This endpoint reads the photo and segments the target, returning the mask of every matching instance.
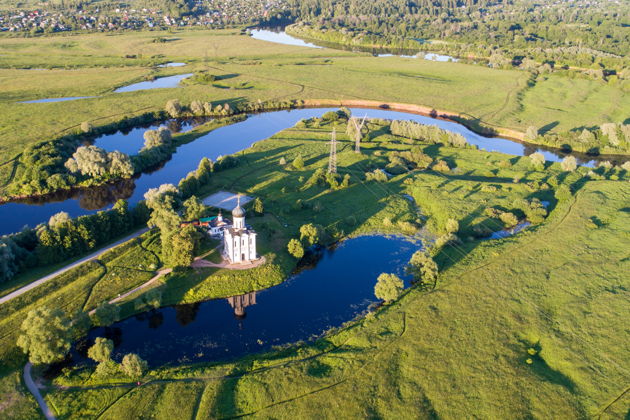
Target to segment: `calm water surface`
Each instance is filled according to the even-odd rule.
[[[79,97],[70,97],[52,98],[38,99],[36,100],[22,101],[18,103],[48,103],[61,102],[78,100],[83,99],[95,98],[95,96],[83,96]]]
[[[176,75],[172,76],[160,77],[153,80],[136,83],[119,88],[113,91],[116,93],[121,93],[152,89],[165,88],[174,88],[178,87],[180,82],[184,79],[193,75],[190,73],[186,74]]]
[[[256,39],[271,42],[287,45],[315,48],[328,48],[360,52],[368,52],[377,57],[390,57],[419,58],[433,61],[446,62],[456,62],[459,60],[450,56],[433,53],[415,52],[407,50],[391,50],[386,48],[376,49],[358,46],[349,46],[338,44],[321,42],[319,45],[294,37],[286,33],[283,28],[258,28],[250,31],[252,37]],[[389,51],[386,53],[381,53],[378,51]]]
[[[135,352],[154,366],[172,363],[210,361],[241,356],[270,349],[274,346],[310,339],[361,315],[375,302],[374,287],[378,275],[384,272],[395,273],[408,282],[403,270],[411,255],[422,245],[401,237],[364,236],[344,241],[333,250],[325,250],[315,267],[306,268],[282,284],[269,289],[235,298],[208,301],[204,303],[163,308],[116,323],[110,327],[93,329],[89,335],[90,346],[96,337],[107,336],[115,341],[114,359],[120,361],[124,353]]]

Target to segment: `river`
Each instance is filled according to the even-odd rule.
[[[53,215],[61,211],[68,212],[72,217],[93,213],[98,210],[107,208],[118,199],[127,199],[132,204],[142,199],[145,192],[164,183],[177,183],[189,172],[195,169],[203,156],[214,160],[223,155],[233,154],[247,148],[256,142],[265,139],[282,130],[293,126],[301,119],[316,117],[336,108],[311,108],[283,111],[277,111],[251,115],[244,121],[219,128],[187,144],[180,146],[171,159],[152,172],[143,174],[134,179],[122,181],[114,185],[88,189],[77,192],[66,192],[22,202],[14,202],[0,205],[0,234],[7,234],[20,230],[25,224],[33,227],[40,223],[45,222]],[[353,108],[352,113],[357,116],[366,116],[370,118],[405,119],[425,124],[431,124],[463,135],[469,143],[475,145],[484,150],[496,151],[512,155],[521,156],[540,151],[548,161],[559,161],[566,155],[557,150],[496,137],[490,138],[479,135],[457,123],[409,113],[380,109]],[[124,149],[130,151],[139,150],[143,145],[142,130],[135,129],[126,137],[120,132],[103,136],[95,140],[96,144],[111,151],[124,142]],[[581,154],[574,154],[581,165],[593,166],[597,159],[603,160],[608,157],[589,158]],[[186,128],[190,123],[183,122]]]

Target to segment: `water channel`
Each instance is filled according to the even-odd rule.
[[[352,46],[321,41],[308,42],[288,34],[285,32],[284,28],[278,27],[273,28],[257,28],[250,31],[252,38],[259,40],[287,45],[298,46],[313,48],[327,48],[358,52],[366,52],[378,57],[392,57],[415,58],[441,62],[455,62],[460,61],[456,58],[451,56],[433,53],[426,53],[419,50],[379,48],[373,48],[358,46]]]
[[[220,156],[236,153],[247,148],[256,142],[265,139],[278,132],[294,125],[301,119],[320,116],[325,112],[336,108],[314,108],[283,111],[279,111],[250,115],[245,121],[219,128],[185,145],[179,147],[175,154],[159,168],[150,173],[145,173],[134,179],[126,180],[112,185],[72,192],[65,192],[45,197],[0,205],[0,234],[6,234],[20,230],[25,225],[34,226],[48,220],[52,215],[61,211],[67,212],[73,217],[107,208],[118,199],[127,199],[132,204],[142,199],[145,192],[164,183],[176,183],[188,173],[196,168],[201,158],[205,156],[213,160]],[[540,151],[548,161],[559,161],[566,155],[557,150],[501,138],[488,138],[477,134],[457,123],[414,114],[381,109],[371,109],[353,108],[353,115],[375,118],[412,120],[420,123],[436,125],[444,129],[462,134],[468,142],[484,150],[497,151],[511,155],[522,156]],[[118,132],[95,139],[96,144],[109,150],[120,148],[131,152],[139,150],[143,143],[143,129],[136,129],[126,134]],[[597,160],[608,160],[612,157],[602,156],[596,158],[574,153],[581,165],[593,166]],[[183,121],[184,129],[188,129],[192,123]],[[166,124],[177,124],[174,120]]]
[[[256,352],[269,350],[274,346],[310,339],[361,315],[375,302],[374,287],[378,275],[384,272],[397,274],[409,284],[404,268],[411,256],[421,245],[419,241],[413,242],[403,237],[363,236],[343,241],[334,248],[323,250],[316,264],[304,268],[280,285],[264,290],[230,298],[158,309],[124,320],[106,328],[95,328],[89,334],[87,343],[91,345],[96,337],[108,337],[115,342],[114,359],[120,361],[123,355],[133,351],[154,366],[166,364],[207,361],[237,357]],[[85,356],[85,346],[74,358],[80,360]]]

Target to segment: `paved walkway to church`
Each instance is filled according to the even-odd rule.
[[[191,265],[191,267],[196,268],[202,268],[207,267],[220,268],[232,270],[244,270],[254,268],[264,264],[266,260],[264,256],[257,260],[247,263],[230,263],[224,260],[220,263],[215,263],[205,260],[201,257],[198,257]]]

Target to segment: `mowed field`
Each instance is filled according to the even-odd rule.
[[[313,49],[275,44],[253,39],[234,30],[211,31],[191,30],[176,32],[139,32],[119,34],[91,34],[30,38],[0,38],[0,147],[4,161],[13,158],[28,144],[47,140],[88,120],[98,125],[120,120],[122,116],[162,109],[167,99],[178,98],[185,104],[191,101],[302,99],[366,99],[412,103],[470,115],[487,124],[503,126],[522,131],[529,125],[540,127],[553,123],[551,129],[556,131],[611,121],[620,122],[630,114],[630,100],[622,85],[608,86],[605,82],[552,76],[529,88],[527,72],[489,69],[479,66],[394,57],[378,58],[367,55],[327,49]],[[204,69],[216,75],[229,76],[224,81],[210,85],[188,85],[178,88],[150,90],[117,94],[111,92],[117,87],[148,78],[193,72]],[[100,96],[96,98],[68,102],[27,104],[16,103],[23,100],[67,96]],[[181,68],[154,68],[154,64],[169,61],[191,63]],[[55,67],[55,70],[33,70],[40,67]],[[167,42],[152,42],[159,37],[166,38]],[[16,70],[8,67],[31,68]]]

